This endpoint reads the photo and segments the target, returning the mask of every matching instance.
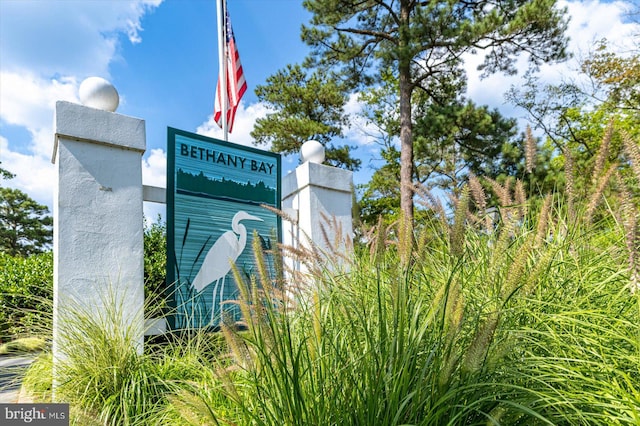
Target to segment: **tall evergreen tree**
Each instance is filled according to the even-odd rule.
[[[350,152],[352,147],[345,145],[336,147],[329,142],[334,138],[343,136],[342,129],[350,122],[343,109],[347,99],[346,92],[338,80],[319,73],[307,74],[300,65],[290,65],[267,79],[267,84],[255,88],[258,99],[272,109],[266,117],[258,119],[251,134],[257,144],[271,144],[271,151],[287,154],[298,153],[302,144],[307,140],[314,139],[325,145],[327,162],[332,165],[352,170],[358,170],[361,161],[352,157]]]
[[[445,190],[455,190],[470,172],[480,176],[488,176],[493,178],[506,171],[503,159],[503,149],[513,143],[517,133],[516,120],[504,118],[496,109],[491,110],[486,106],[478,106],[470,101],[458,101],[454,100],[445,105],[420,105],[416,108],[420,113],[415,119],[414,134],[415,179],[422,184],[439,187]]]
[[[485,55],[481,68],[486,74],[498,71],[515,72],[514,61],[520,53],[528,54],[532,65],[563,59],[566,45],[564,11],[557,8],[555,0],[437,1],[397,0],[305,0],[304,5],[313,15],[309,26],[303,26],[302,37],[313,49],[308,66],[336,67],[351,84],[369,86],[377,84],[382,70],[392,70],[398,81],[399,120],[400,124],[401,209],[408,222],[412,223],[414,206],[412,188],[414,156],[414,148],[412,98],[418,90],[428,97],[438,96],[431,91],[439,82],[453,75],[462,75],[463,55],[478,53]]]
[[[47,250],[52,240],[52,227],[53,221],[46,206],[39,204],[25,193],[17,189],[0,186],[0,251],[8,253],[13,256],[25,256]],[[0,167],[0,176],[9,179],[15,176],[11,173]]]

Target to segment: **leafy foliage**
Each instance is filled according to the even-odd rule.
[[[362,194],[359,202],[360,214],[360,218],[363,224],[370,226],[375,225],[381,217],[389,221],[393,221],[398,219],[400,210],[400,152],[392,146],[387,149],[382,150],[381,155],[385,162],[385,164],[374,172],[369,182],[362,186]]]
[[[48,208],[38,203],[23,192],[17,189],[0,187],[0,251],[13,255],[20,255],[24,256],[48,250],[52,239],[52,228],[53,220],[48,214]]]
[[[640,133],[638,122],[640,112],[637,89],[640,76],[638,69],[638,54],[623,56],[610,51],[606,40],[602,40],[595,45],[595,50],[579,63],[580,78],[554,85],[542,85],[538,79],[531,75],[527,75],[523,84],[518,87],[511,87],[506,99],[527,112],[534,127],[544,132],[546,139],[543,143],[544,149],[551,153],[548,164],[551,170],[561,168],[567,162],[571,162],[575,180],[572,184],[578,198],[588,194],[592,185],[592,170],[614,163],[624,150],[620,132],[624,132],[636,140]],[[549,183],[555,181],[556,188],[562,189],[567,179],[565,173],[553,173],[544,179]],[[620,174],[629,175],[628,162],[621,162]],[[613,125],[618,131],[606,136]],[[601,150],[603,141],[607,141],[605,152]],[[604,156],[598,160],[598,152],[603,152]],[[585,80],[590,84],[578,84]]]
[[[416,180],[424,184],[431,180],[435,180],[434,184],[444,189],[454,189],[460,186],[469,172],[479,175],[485,175],[495,178],[504,168],[502,161],[502,150],[504,145],[508,144],[515,135],[516,120],[503,118],[497,110],[490,110],[485,106],[476,106],[472,101],[467,103],[451,102],[445,106],[428,105],[417,108],[418,117],[414,126],[414,156],[416,164]]]
[[[591,77],[596,86],[595,91],[604,91],[607,102],[615,108],[640,112],[640,54],[636,53],[629,56],[622,56],[609,51],[606,38],[598,43],[594,52],[582,62],[581,67],[582,72]]]
[[[5,179],[11,179],[16,176],[15,175],[7,170],[1,167],[0,168],[0,178]],[[0,163],[1,165],[1,160]]]
[[[50,329],[51,324],[53,289],[53,256],[51,252],[35,254],[28,257],[14,256],[0,252],[0,336],[16,335],[34,333],[38,334]]]
[[[145,221],[144,238],[144,284],[148,310],[145,315],[148,319],[162,314],[162,309],[166,307],[166,223],[161,221],[159,216],[156,221],[150,224]]]
[[[300,65],[289,65],[285,70],[281,70],[267,79],[267,84],[255,88],[259,100],[267,104],[272,111],[264,118],[257,119],[251,134],[257,144],[270,144],[272,151],[287,154],[298,153],[302,144],[307,140],[314,139],[326,146],[326,159],[329,164],[351,170],[357,170],[360,166],[360,160],[351,157],[350,151],[354,148],[347,145],[336,147],[331,144],[332,139],[343,135],[342,130],[350,121],[343,108],[347,100],[344,86],[330,75],[319,73],[307,74]]]

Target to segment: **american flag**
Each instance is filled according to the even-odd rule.
[[[225,12],[226,55],[226,80],[227,100],[227,122],[228,132],[232,132],[235,115],[241,98],[247,89],[247,85],[245,79],[236,44],[228,12]],[[214,111],[214,119],[219,126],[222,127],[222,106],[221,75],[218,80],[216,91],[216,97]]]

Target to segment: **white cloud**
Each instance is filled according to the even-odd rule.
[[[563,1],[559,2],[559,7],[567,7],[568,14],[571,18],[567,32],[570,37],[569,50],[575,52],[588,51],[596,41],[605,38],[614,43],[620,48],[627,49],[632,49],[640,27],[637,23],[625,22],[625,15],[630,11],[631,3],[620,1],[607,2],[594,0],[585,2],[579,1]]]
[[[3,55],[2,68],[11,71],[37,70],[43,76],[76,75],[83,78],[91,74],[108,75],[108,65],[116,57],[119,34],[126,34],[130,42],[135,43],[140,41],[141,21],[142,16],[160,4],[160,0],[116,1],[91,1],[77,0],[55,1],[21,0],[23,1],[0,1],[0,49]]]
[[[2,163],[1,167],[16,175],[13,179],[3,182],[8,186],[15,187],[25,192],[32,198],[39,202],[48,206],[51,211],[52,206],[53,190],[52,183],[56,181],[55,169],[49,158],[18,153],[8,149],[8,140],[0,135],[0,159]]]
[[[162,0],[104,1],[83,1],[79,0],[53,1],[24,0],[20,1],[0,1],[0,50],[2,54],[0,62],[0,123],[22,128],[31,138],[15,137],[16,132],[4,127],[0,136],[0,159],[2,166],[17,176],[6,184],[26,192],[37,201],[51,207],[55,170],[50,161],[53,145],[52,125],[55,102],[61,100],[76,102],[79,82],[91,74],[109,77],[109,64],[118,59],[118,44],[123,33],[131,43],[141,42],[141,18],[160,4]]]
[[[256,147],[253,144],[253,139],[250,134],[257,119],[265,117],[268,111],[267,107],[261,103],[256,103],[245,107],[245,103],[241,101],[236,112],[233,129],[233,132],[229,134],[228,141],[242,145]],[[223,131],[216,123],[211,115],[206,122],[197,127],[196,133],[206,136],[219,139],[224,139]],[[269,146],[261,146],[260,149],[269,149]]]
[[[162,149],[152,149],[147,158],[142,160],[142,176],[143,184],[146,185],[161,187],[166,187],[166,177],[167,157],[166,152]]]
[[[77,80],[72,77],[56,79],[43,78],[32,73],[3,72],[0,75],[0,82],[2,89],[0,93],[0,116],[6,123],[32,128],[41,128],[52,125],[52,113],[56,100],[64,100],[77,102]]]
[[[568,50],[576,57],[560,64],[546,64],[542,65],[538,74],[541,82],[545,84],[559,83],[564,79],[576,78],[577,60],[592,50],[595,42],[605,38],[609,41],[611,46],[619,52],[626,52],[633,51],[640,29],[640,24],[625,21],[625,16],[631,3],[619,1],[609,2],[593,0],[591,1],[559,1],[559,8],[567,7],[567,14],[570,18],[567,33],[569,39]],[[482,59],[479,55],[469,55],[466,59],[466,68],[468,76],[468,97],[477,103],[499,108],[504,115],[512,116],[516,114],[514,107],[505,103],[503,95],[512,85],[518,85],[528,65],[525,57],[519,58],[517,63],[518,75],[514,76],[506,76],[502,74],[495,74],[481,80],[476,69]]]
[[[7,72],[0,72],[1,89],[0,94],[0,119],[9,124],[23,127],[30,133],[32,137],[27,146],[15,146],[11,147],[21,152],[29,152],[38,157],[50,157],[53,144],[52,126],[55,101],[62,100],[77,102],[77,82],[75,78],[47,79],[39,77],[33,74],[22,74]],[[13,140],[12,145],[19,144]]]
[[[346,129],[344,135],[349,144],[355,143],[358,145],[369,145],[376,142],[379,139],[375,136],[379,133],[379,129],[370,123],[358,114],[364,109],[364,103],[359,100],[359,94],[351,94],[350,98],[345,106],[345,113],[351,116],[351,124],[350,128]]]

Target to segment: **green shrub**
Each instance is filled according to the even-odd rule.
[[[49,252],[31,255],[27,257],[14,256],[0,251],[0,341],[19,335],[50,333],[51,328],[53,289],[53,253]],[[166,269],[166,225],[159,221],[146,227],[144,233],[144,254],[145,294],[149,308],[148,316],[158,314],[166,305],[164,296]]]
[[[166,223],[162,222],[159,216],[156,222],[149,224],[145,221],[144,238],[144,280],[145,298],[150,311],[145,314],[148,319],[157,316],[161,316],[163,309],[167,307],[166,300],[166,235]]]
[[[15,335],[41,333],[45,330],[51,330],[53,283],[53,254],[49,252],[32,255],[28,257],[16,257],[0,252],[0,338]]]

